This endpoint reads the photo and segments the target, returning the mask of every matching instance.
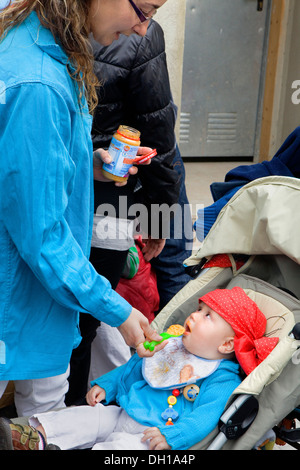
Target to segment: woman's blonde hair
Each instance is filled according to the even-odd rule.
[[[82,95],[85,94],[91,114],[97,105],[97,94],[96,89],[98,82],[93,69],[94,60],[89,40],[88,16],[91,0],[14,0],[9,2],[8,6],[0,11],[0,37],[3,39],[9,30],[26,19],[32,11],[36,12],[42,25],[51,31],[54,37],[59,40],[72,66],[72,73],[68,67],[70,76],[78,83],[79,91],[79,102],[81,102]]]

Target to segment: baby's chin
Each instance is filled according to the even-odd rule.
[[[207,360],[216,360],[220,359],[220,357],[217,352],[211,351],[208,354],[207,348],[204,352],[199,345],[191,345],[188,336],[183,336],[182,339],[182,344],[183,344],[185,348],[189,353]]]
[[[199,356],[198,351],[195,350],[197,349],[193,347],[190,343],[188,336],[183,336],[182,339],[182,343],[187,351],[192,354],[198,356]]]

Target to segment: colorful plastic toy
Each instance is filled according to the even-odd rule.
[[[161,341],[154,341],[148,342],[150,341],[145,341],[143,344],[145,349],[152,351],[154,351],[155,346],[168,339],[173,337],[177,337],[182,335],[184,333],[185,329],[183,326],[179,325],[172,325],[168,328],[167,332],[162,333],[159,335],[163,338],[162,339]]]

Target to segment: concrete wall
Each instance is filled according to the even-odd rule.
[[[300,13],[300,4],[299,0],[280,0],[281,4],[281,17],[279,21],[280,24],[277,33],[279,37],[277,66],[271,72],[275,80],[273,102],[267,104],[272,110],[272,114],[270,117],[271,126],[270,131],[269,142],[262,140],[262,146],[265,146],[263,154],[264,159],[271,159],[279,148],[285,139],[299,124],[299,118],[300,104],[297,105],[291,101],[296,90],[292,88],[292,84],[296,81],[300,80],[300,51],[298,47],[299,39]],[[270,50],[272,53],[272,45],[270,45]],[[300,99],[300,92],[298,96]]]
[[[161,8],[155,16],[155,20],[159,22],[163,29],[165,34],[167,59],[171,85],[174,101],[178,108],[178,116],[176,128],[176,133],[178,136],[179,121],[181,102],[182,78],[183,55],[184,51],[184,42],[185,20],[186,3],[185,0],[168,0],[166,4]]]
[[[285,139],[296,127],[300,125],[300,50],[299,46],[300,22],[300,4],[299,0],[295,0],[293,5],[294,7],[291,14],[289,27],[290,29],[290,37],[287,46],[286,70],[285,85],[283,89],[284,99],[284,103],[281,111],[282,113],[282,134],[281,132],[282,139]]]

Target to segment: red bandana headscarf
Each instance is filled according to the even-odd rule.
[[[272,338],[264,337],[266,326],[266,318],[255,303],[247,295],[241,287],[235,287],[231,289],[218,289],[208,293],[198,300],[202,301],[224,318],[231,326],[235,333],[234,344],[235,354],[238,361],[244,371],[247,375],[258,365],[263,361],[274,348],[280,339],[273,337]]]

